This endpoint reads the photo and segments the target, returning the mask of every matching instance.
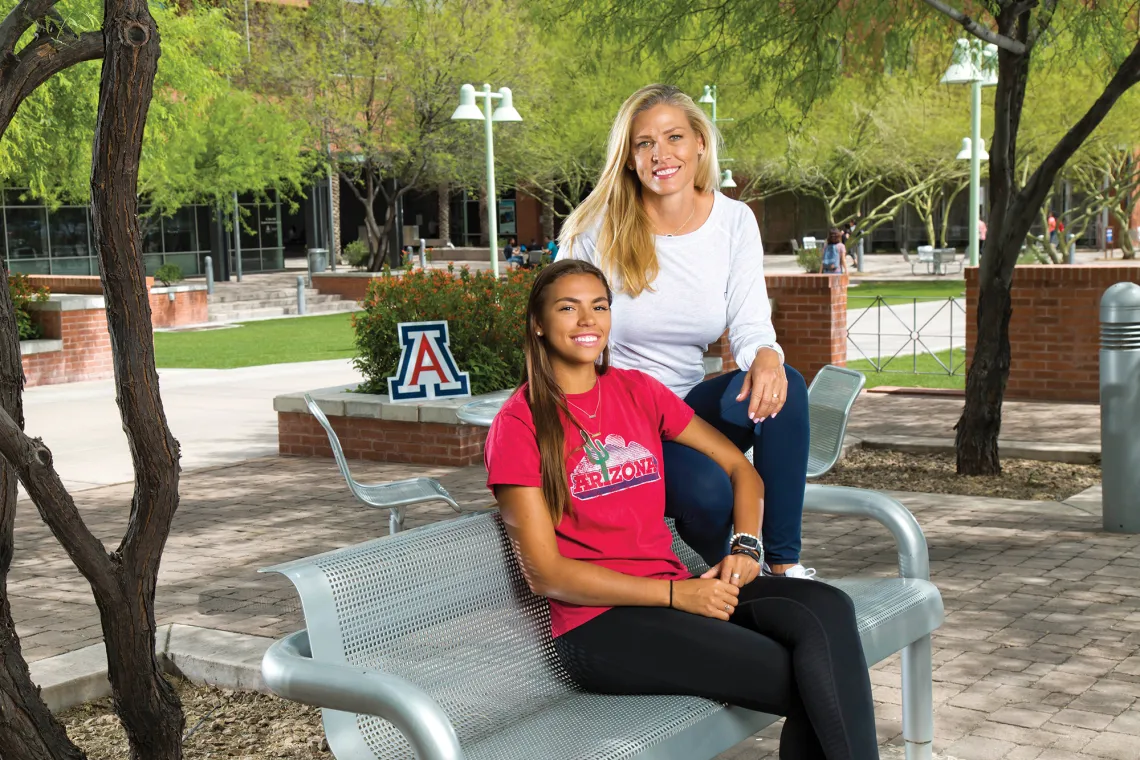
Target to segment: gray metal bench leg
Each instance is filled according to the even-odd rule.
[[[389,531],[390,535],[394,535],[402,530],[405,516],[405,507],[399,507],[390,509],[389,526]]]
[[[902,672],[903,732],[906,760],[932,760],[933,722],[932,667],[931,637],[927,635],[911,644],[902,651]]]

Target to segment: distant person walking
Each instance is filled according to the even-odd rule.
[[[842,232],[837,228],[832,228],[829,232],[826,245],[823,250],[820,273],[829,274],[845,273],[845,258],[848,250],[842,241]]]
[[[1053,211],[1050,210],[1047,221],[1047,228],[1051,244],[1055,246],[1059,244],[1058,225],[1057,219]]]

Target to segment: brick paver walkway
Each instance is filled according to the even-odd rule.
[[[863,393],[853,408],[847,433],[858,437],[879,436],[901,436],[952,439],[965,401],[960,397]],[[1020,401],[1005,401],[1002,410],[1001,439],[1007,441],[1100,445],[1100,408],[1094,404],[1068,404]]]
[[[1079,760],[1136,758],[1140,732],[1140,538],[1101,533],[1099,519],[1063,505],[910,494],[901,496],[922,523],[930,542],[934,578],[945,598],[947,621],[935,637],[936,750],[963,760]],[[182,482],[182,503],[163,564],[158,601],[158,619],[275,637],[301,626],[292,590],[283,578],[256,575],[257,568],[385,534],[387,514],[356,505],[331,461],[268,458],[230,467],[186,473]],[[13,608],[29,659],[39,659],[99,641],[97,616],[87,588],[26,501],[17,516],[17,553],[10,584]],[[811,516],[805,522],[805,556],[827,577],[858,571],[892,573],[895,553],[889,534],[871,522]],[[481,468],[449,469],[361,463],[355,467],[362,481],[426,474],[440,478],[462,504],[488,503]],[[102,540],[116,544],[129,508],[129,486],[111,486],[78,494],[83,513]],[[897,741],[901,727],[898,659],[893,658],[873,668],[879,732],[883,741]],[[725,753],[723,760],[775,758],[774,728]],[[412,526],[451,515],[446,506],[415,509],[408,517]]]

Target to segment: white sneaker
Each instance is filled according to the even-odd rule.
[[[790,567],[782,574],[774,573],[766,561],[762,565],[762,575],[772,577],[781,577],[803,579],[813,579],[816,575],[816,570],[813,568],[806,568],[800,564],[796,564]]]

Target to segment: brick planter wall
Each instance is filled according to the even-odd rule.
[[[44,340],[31,342],[22,352],[22,363],[27,387],[107,378],[113,375],[112,353],[103,298],[99,296],[67,296],[53,295],[50,301],[29,306],[33,311],[33,320],[41,326]]]
[[[327,272],[313,275],[312,279],[313,287],[323,295],[335,295],[348,300],[362,301],[366,295],[368,286],[372,279],[380,277],[378,273],[358,272],[339,272],[333,273]]]
[[[846,367],[847,353],[847,275],[782,274],[766,276],[768,295],[774,301],[773,322],[779,343],[784,350],[786,362],[802,373],[809,384],[817,372],[828,364]],[[720,357],[724,362],[723,371],[731,371],[737,368],[728,345],[727,336],[711,345],[705,355]]]
[[[206,285],[186,284],[154,288],[154,277],[147,277],[146,281],[152,313],[152,327],[163,328],[204,323],[208,321]],[[47,287],[51,293],[58,294],[103,296],[100,277],[93,276],[28,275],[29,282],[35,287]],[[170,301],[169,292],[174,292],[176,300]]]
[[[1009,330],[1011,346],[1011,367],[1006,396],[1020,399],[1099,402],[1099,303],[1104,291],[1113,284],[1123,281],[1140,282],[1140,267],[1045,265],[1027,265],[1014,268],[1011,294],[1012,314]],[[966,267],[966,356],[971,359],[976,341],[976,313],[979,288],[977,267]]]
[[[348,459],[355,459],[430,465],[467,466],[482,463],[487,428],[475,426],[389,420],[371,418],[334,416],[329,418]],[[333,457],[327,436],[315,418],[308,413],[278,412],[279,454],[312,457]]]
[[[182,285],[177,286],[153,288],[148,296],[152,312],[152,328],[167,328],[181,326],[202,324],[208,322],[208,295],[205,285]],[[175,299],[169,298],[172,293]]]

